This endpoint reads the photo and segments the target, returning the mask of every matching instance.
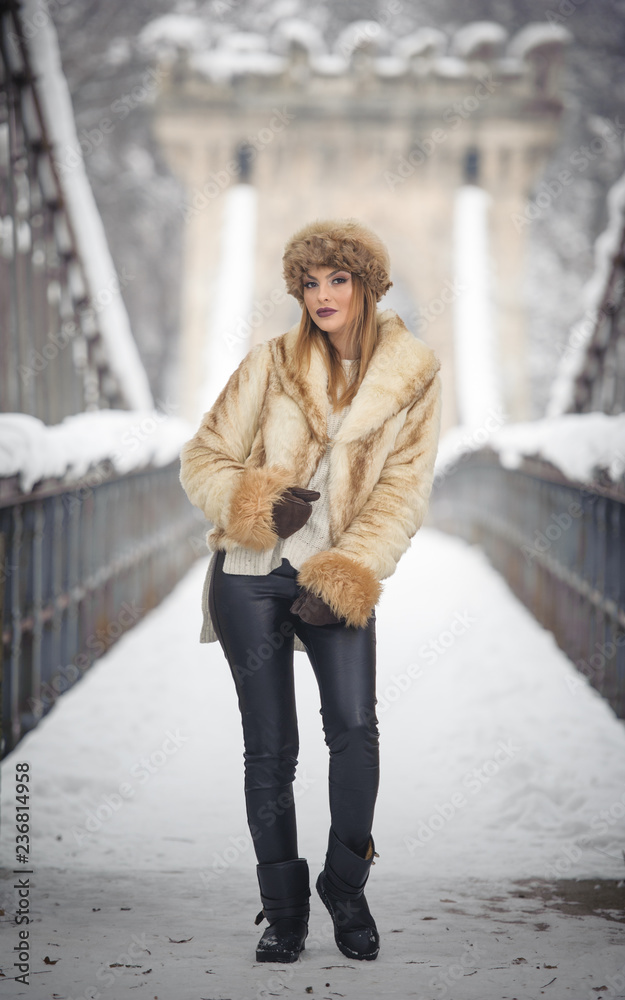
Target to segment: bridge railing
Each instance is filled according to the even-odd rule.
[[[205,552],[205,521],[190,504],[179,486],[177,461],[163,467],[140,470],[120,477],[111,469],[99,468],[96,486],[89,477],[69,484],[44,479],[28,495],[20,492],[17,479],[0,479],[0,616],[2,640],[4,755],[51,709],[58,697],[76,682],[111,645],[168,594],[197,557]]]
[[[496,453],[487,448],[465,455],[436,479],[427,523],[480,545],[511,588],[535,616],[553,634],[557,642],[581,672],[611,705],[618,717],[625,718],[625,485],[604,480],[587,485],[570,481],[557,469],[543,460],[527,459],[516,469],[503,468]]]
[[[5,436],[0,475],[0,624],[2,635],[2,755],[12,749],[111,644],[168,594],[196,557],[206,552],[201,524],[179,485],[176,446],[190,434],[154,409],[149,384],[132,335],[117,276],[82,160],[53,24],[48,14],[27,22],[23,0],[0,0],[0,420]],[[88,422],[89,411],[105,411],[113,420]],[[147,422],[163,432],[161,440],[144,430]],[[128,425],[119,424],[115,410],[128,414]],[[89,469],[81,480],[71,469]],[[63,433],[49,436],[52,425]]]

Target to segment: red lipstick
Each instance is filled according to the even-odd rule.
[[[321,318],[334,314],[337,310],[329,308],[321,308],[316,311],[318,316],[323,317]]]

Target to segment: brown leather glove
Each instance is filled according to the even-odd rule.
[[[309,624],[318,625],[338,624],[343,620],[336,617],[329,606],[320,598],[305,588],[302,588],[302,592],[296,599],[290,608],[291,612],[296,614],[304,621]]]
[[[286,489],[273,505],[272,516],[276,532],[280,538],[287,538],[302,527],[312,514],[312,507],[311,502],[319,499],[321,494],[317,491],[296,486]]]

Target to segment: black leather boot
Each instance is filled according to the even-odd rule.
[[[297,859],[284,862],[257,865],[257,872],[263,908],[254,921],[259,925],[265,917],[269,922],[257,946],[256,957],[257,962],[295,962],[305,947],[304,943],[308,932],[310,886],[308,865],[306,859]]]
[[[340,951],[348,958],[362,960],[375,960],[379,952],[379,936],[375,922],[369,910],[364,891],[375,853],[373,838],[371,837],[366,857],[359,856],[345,846],[330,828],[328,849],[324,868],[317,880],[316,887],[320,897],[330,913],[334,924],[335,940]]]

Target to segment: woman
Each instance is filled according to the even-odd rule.
[[[381,580],[390,576],[424,518],[431,488],[440,424],[440,364],[432,350],[410,333],[394,311],[377,312],[377,303],[390,287],[388,252],[376,235],[358,221],[339,219],[308,224],[289,240],[282,260],[287,288],[303,308],[300,324],[250,350],[181,454],[181,482],[190,499],[214,525],[206,540],[213,554],[203,593],[204,625],[200,641],[220,641],[235,682],[243,724],[247,818],[255,848],[262,909],[255,921],[269,920],[256,951],[257,962],[297,960],[307,937],[310,892],[307,860],[298,857],[293,785],[299,747],[293,676],[293,648],[306,651],[319,684],[325,740],[330,752],[329,787],[331,820],[326,860],[315,887],[332,917],[337,946],[349,959],[374,960],[379,953],[379,934],[363,893],[376,850],[371,833],[379,779],[378,729],[375,708],[375,606],[381,594]]]

